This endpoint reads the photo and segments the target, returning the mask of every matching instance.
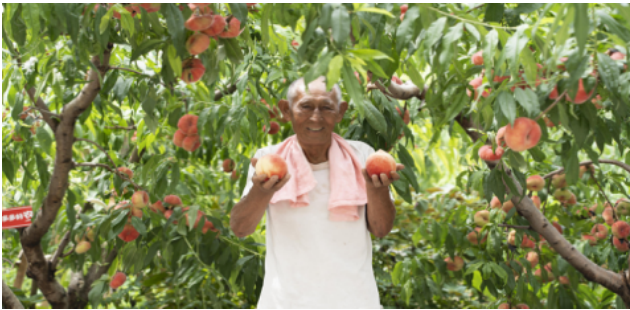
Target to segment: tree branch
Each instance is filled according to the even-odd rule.
[[[56,153],[53,171],[43,204],[32,224],[21,233],[20,240],[29,263],[29,270],[45,298],[53,308],[67,308],[69,303],[68,296],[64,288],[55,278],[55,270],[45,257],[40,243],[42,238],[48,231],[55,220],[69,186],[69,173],[74,166],[72,160],[73,155],[74,131],[77,119],[92,103],[101,88],[100,81],[109,67],[109,60],[113,43],[102,54],[103,63],[98,55],[91,58],[97,70],[90,69],[88,73],[88,83],[84,85],[78,96],[64,107],[60,120],[55,130]]]
[[[610,164],[618,166],[630,173],[630,165],[628,165],[622,162],[616,160],[606,159],[599,159],[598,162],[601,163]],[[561,173],[565,171],[563,167],[559,169],[549,173],[543,176],[544,179],[547,179],[553,177],[553,176]],[[584,161],[579,163],[579,166],[591,165],[594,162],[589,160],[590,161]]]
[[[567,92],[566,90],[561,94],[560,94],[554,102],[537,116],[535,119],[536,122],[540,117],[541,117],[549,112],[557,103],[562,100]]]
[[[10,309],[24,309],[24,307],[4,280],[2,280],[2,304]]]
[[[41,114],[44,121],[49,125],[53,132],[55,132],[59,121],[58,119],[54,119],[50,116],[55,116],[59,119],[59,116],[51,112],[45,102],[40,98],[35,99],[34,96],[36,92],[35,87],[31,87],[27,92],[31,100],[34,104],[36,108]]]
[[[61,241],[58,247],[51,260],[52,268],[55,269],[58,263],[59,259],[63,257],[63,251],[68,244],[70,240],[70,237],[71,231],[68,231],[64,236]]]

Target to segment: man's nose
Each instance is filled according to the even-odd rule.
[[[322,114],[322,113],[321,109],[317,108],[316,107],[313,111],[312,115],[311,115],[310,119],[314,121],[318,121],[322,119],[323,119]]]

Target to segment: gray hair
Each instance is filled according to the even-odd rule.
[[[304,78],[299,79],[292,82],[288,89],[287,96],[288,101],[290,107],[291,107],[295,98],[299,93],[305,91],[305,87]],[[334,98],[337,102],[337,106],[339,106],[342,100],[341,91],[340,87],[336,84],[334,84],[330,92],[330,93],[334,92],[335,95]],[[320,76],[314,80],[309,83],[309,88],[315,85],[314,83],[322,83],[325,85],[326,78],[324,76]]]

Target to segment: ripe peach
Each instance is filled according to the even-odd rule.
[[[472,55],[471,59],[473,64],[476,65],[483,65],[484,63],[483,56],[482,58],[483,51],[481,50]]]
[[[563,188],[567,186],[566,179],[566,175],[564,174],[556,174],[558,175],[553,175],[552,180],[552,185],[556,188]]]
[[[94,241],[95,239],[95,229],[91,228],[93,227],[88,227],[86,230],[86,234],[85,236],[88,241]]]
[[[488,224],[489,220],[490,214],[488,210],[479,210],[481,211],[477,211],[474,216],[474,221],[477,226],[482,227]]]
[[[175,133],[173,137],[173,143],[178,147],[182,147],[183,143],[183,141],[186,137],[186,136],[185,132],[180,129],[178,129]]]
[[[230,21],[228,23],[228,29],[221,32],[218,36],[222,38],[234,38],[240,35],[240,26],[241,22],[236,18],[232,17]]]
[[[263,174],[267,176],[266,181],[271,177],[275,175],[280,180],[284,178],[288,171],[288,167],[286,162],[283,158],[278,155],[274,154],[270,154],[260,158],[257,162],[255,169],[256,175],[263,175]]]
[[[505,142],[505,131],[507,127],[508,126],[503,126],[505,127],[502,127],[498,130],[496,135],[495,140],[497,144],[498,145],[502,147],[507,147],[507,145]]]
[[[622,252],[627,252],[630,248],[628,241],[625,239],[619,239],[615,237],[613,237],[613,246],[618,250]]]
[[[483,236],[480,241],[480,237],[481,231],[482,230],[480,227],[476,227],[474,231],[470,232],[467,236],[467,239],[474,245],[482,244],[486,242],[487,238],[487,231]]]
[[[480,76],[470,81],[469,84],[470,85],[474,88],[474,98],[475,100],[479,98],[479,87],[482,86],[483,82],[483,77]],[[484,89],[481,95],[485,98],[487,98],[490,94],[490,90],[486,89],[485,91]],[[470,90],[466,90],[468,96],[472,95],[471,94]]]
[[[539,256],[537,252],[533,251],[526,253],[526,260],[530,263],[532,268],[536,266],[538,264],[539,260]]]
[[[269,128],[268,134],[273,135],[277,134],[279,132],[280,128],[279,124],[277,122],[273,121],[271,121],[269,125],[270,125]],[[266,131],[266,125],[263,126],[263,131]]]
[[[616,221],[612,226],[612,234],[617,238],[624,239],[630,235],[630,226],[627,222],[623,221]]]
[[[576,194],[571,193],[571,197],[566,201],[566,204],[572,206],[576,204],[577,204],[577,199],[575,195]]]
[[[150,206],[150,209],[157,213],[163,213],[167,210],[164,207],[162,202],[160,201],[158,201],[156,202]]]
[[[464,265],[464,261],[461,257],[457,256],[455,256],[453,260],[449,257],[445,258],[444,261],[445,261],[447,265],[447,269],[454,272],[458,271],[462,269]]]
[[[498,307],[498,309],[510,309],[510,305],[507,303],[501,303]]]
[[[91,243],[87,241],[81,241],[76,245],[75,250],[75,252],[78,254],[83,254],[87,252],[91,247]]]
[[[291,44],[294,47],[298,47],[299,45],[299,43],[297,41],[293,40],[292,39]],[[355,76],[358,76],[358,74],[355,70]],[[357,77],[357,78],[359,81],[359,83],[361,83],[360,78]]]
[[[200,139],[198,135],[188,135],[184,140],[182,144],[182,148],[187,151],[189,152],[193,152],[201,146],[201,144]]]
[[[524,235],[523,238],[521,245],[521,248],[529,248],[534,249],[535,247],[535,242],[532,240],[526,235]]]
[[[110,286],[112,289],[116,289],[121,286],[125,283],[127,277],[126,276],[123,272],[117,272],[112,278],[110,282]]]
[[[405,14],[408,9],[408,5],[406,4],[404,4],[400,6],[400,8],[401,14]]]
[[[535,175],[527,178],[526,182],[527,186],[527,189],[531,191],[540,191],[544,188],[545,182],[545,180],[539,175]]]
[[[171,206],[180,206],[182,205],[182,201],[180,197],[176,195],[166,195],[163,201]]]
[[[491,208],[492,208],[496,209],[501,208],[502,205],[497,196],[493,197],[490,203]]]
[[[410,114],[408,109],[405,109],[404,117],[399,107],[396,107],[396,109],[398,113],[403,119],[404,124],[407,125],[409,124],[410,120]]]
[[[504,152],[503,148],[501,146],[497,146],[494,152],[493,153],[492,146],[490,145],[484,145],[479,149],[478,154],[481,159],[485,161],[495,161],[500,160]]]
[[[197,216],[194,224],[193,227],[197,227],[201,218],[205,216],[205,214],[201,211],[197,211]],[[189,225],[188,213],[186,212],[185,214],[186,224]],[[189,208],[184,208],[185,211],[189,210],[187,209]]]
[[[515,230],[511,230],[508,235],[507,240],[508,244],[515,246],[516,242],[516,232]]]
[[[508,124],[505,133],[505,141],[510,148],[514,151],[519,152],[530,149],[537,145],[542,134],[540,126],[534,120],[524,117],[519,117],[514,122],[514,127]]]
[[[555,279],[555,277],[551,271],[551,268],[549,268],[545,267],[544,269],[546,272],[547,278],[547,282],[551,281]],[[537,269],[536,271],[535,269],[534,276],[541,281],[542,281],[542,271],[541,269]]]
[[[189,37],[186,43],[186,48],[191,55],[197,55],[203,52],[209,47],[210,43],[210,38],[206,35],[202,33],[196,33]]]
[[[597,243],[597,238],[588,234],[582,234],[582,239],[589,242],[590,245],[596,245]]]
[[[211,15],[207,14],[200,14],[194,13],[184,24],[187,29],[194,31],[200,31],[205,30],[211,27],[214,21],[214,19]]]
[[[396,76],[392,76],[392,80],[391,78],[392,82],[393,82],[399,85],[401,85],[404,83]]]
[[[596,89],[593,89],[587,94],[584,88],[583,81],[581,78],[579,81],[578,90],[575,96],[575,98],[571,98],[567,92],[566,97],[566,99],[570,102],[577,104],[581,104],[587,101],[587,99],[591,97],[591,96],[595,90]]]
[[[132,208],[131,209],[131,215],[139,218],[142,218],[143,214],[143,213],[142,209]]]
[[[188,84],[198,82],[205,73],[205,68],[202,63],[200,59],[187,59],[182,64],[182,74],[181,79]]]
[[[613,208],[609,206],[605,207],[605,208],[602,213],[602,217],[608,225],[612,226],[613,222],[614,224]]]
[[[129,179],[131,179],[133,178],[133,174],[132,170],[126,167],[119,167],[117,170],[121,173],[125,174],[127,175]]]
[[[625,54],[622,53],[618,51],[615,51],[610,54],[610,58],[613,60],[624,60],[626,58]]]
[[[16,142],[22,142],[24,141],[22,137],[18,134],[15,134],[15,132],[12,136],[12,140]]]
[[[557,222],[553,222],[552,225],[557,229],[560,234],[564,233],[563,232],[563,229],[562,228]]]
[[[213,15],[212,17],[214,21],[212,25],[212,26],[207,29],[202,31],[205,34],[211,37],[215,37],[217,36],[224,31],[225,27],[227,23],[224,16],[218,15]]]
[[[138,238],[140,234],[139,233],[134,227],[134,226],[130,224],[125,224],[124,228],[120,234],[118,236],[120,239],[126,242],[130,242]]]
[[[510,212],[510,211],[514,206],[513,202],[510,200],[506,200],[503,205],[502,208],[502,210],[506,213]]]
[[[602,240],[606,238],[608,234],[608,229],[605,225],[601,224],[595,224],[592,229],[591,231],[591,235],[592,235],[598,239],[598,240]]]
[[[145,191],[135,191],[131,199],[131,202],[133,207],[138,209],[143,208],[148,204],[149,204],[149,196],[147,192]]]
[[[567,202],[572,196],[571,197],[572,193],[568,190],[564,189],[556,189],[553,196],[555,199],[561,202]]]
[[[231,174],[231,179],[233,180],[237,180],[239,179],[239,175],[236,170],[233,170]]]
[[[541,206],[541,201],[539,196],[535,195],[534,194],[531,198],[534,204],[537,208],[538,209],[540,210]]]
[[[564,276],[559,276],[561,277],[558,277],[559,282],[564,285],[570,285],[570,281],[569,281],[568,277]]]
[[[223,167],[223,171],[226,172],[231,172],[234,168],[234,161],[228,158],[224,160],[222,165]]]
[[[198,132],[197,121],[198,123],[198,116],[190,114],[188,114],[181,117],[178,122],[178,128],[183,131],[186,135],[190,135],[197,134]]]
[[[396,162],[394,158],[388,153],[382,150],[378,150],[378,151],[372,154],[367,158],[366,163],[366,171],[371,178],[374,174],[375,175],[379,176],[384,173],[391,179],[392,178],[391,173],[392,171],[396,171]]]

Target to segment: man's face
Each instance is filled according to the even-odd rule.
[[[335,93],[333,91],[327,92],[323,83],[312,83],[309,87],[308,93],[300,92],[295,96],[292,106],[281,107],[284,113],[288,114],[292,124],[293,128],[301,143],[312,144],[325,144],[330,143],[335,124],[341,121],[347,107],[347,103],[338,105]]]

